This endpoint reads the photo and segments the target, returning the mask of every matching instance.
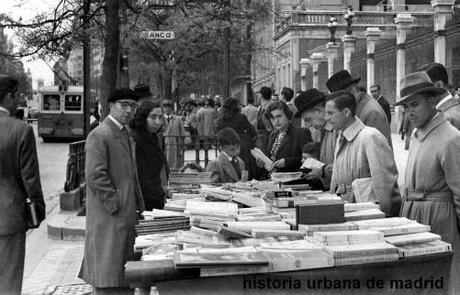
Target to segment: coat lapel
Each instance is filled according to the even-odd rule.
[[[111,130],[112,134],[113,134],[115,139],[119,142],[128,153],[131,157],[132,149],[131,150],[129,146],[129,143],[123,139],[121,130],[120,129],[111,119],[107,117],[104,121],[104,123],[108,125]]]

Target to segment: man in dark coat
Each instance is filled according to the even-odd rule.
[[[109,97],[110,113],[106,119],[94,130],[89,135],[86,142],[86,181],[87,187],[85,249],[83,262],[79,277],[94,287],[94,294],[133,294],[133,290],[129,288],[124,275],[124,266],[127,261],[134,259],[135,225],[138,221],[139,213],[143,211],[144,205],[138,180],[134,153],[135,149],[134,143],[130,137],[127,125],[135,110],[137,97],[131,89],[117,89]]]
[[[32,127],[25,123],[12,117],[16,110],[17,102],[15,95],[18,85],[18,81],[8,77],[1,77],[0,82],[0,213],[0,294],[21,294],[24,265],[26,232],[28,228],[25,209],[26,199],[32,200],[36,205],[39,222],[45,218],[45,205],[41,187],[35,137]]]
[[[391,114],[390,105],[386,99],[381,95],[381,88],[379,85],[375,84],[370,87],[370,92],[374,99],[377,101],[384,111],[390,125],[391,122]]]
[[[361,91],[358,85],[361,78],[354,78],[347,70],[341,70],[330,77],[326,83],[326,85],[331,93],[341,90],[346,90],[353,94],[356,100],[356,116],[367,126],[375,128],[383,134],[392,148],[392,143],[390,126],[384,111],[378,103],[366,93]]]

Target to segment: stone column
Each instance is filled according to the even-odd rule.
[[[292,36],[290,44],[291,46],[291,51],[290,62],[291,66],[289,75],[291,78],[289,82],[291,83],[288,86],[296,92],[297,88],[296,90],[295,84],[294,82],[296,78],[296,74],[298,74],[299,70],[299,62],[300,58],[299,49],[299,40],[298,36]]]
[[[338,56],[338,51],[339,45],[335,44],[336,43],[329,42],[326,46],[327,50],[328,70],[328,78],[330,78],[334,73],[334,62],[335,60]]]
[[[370,87],[374,84],[375,78],[375,72],[374,68],[375,58],[374,53],[375,55],[375,46],[382,32],[380,31],[378,27],[368,27],[366,31],[365,31],[367,51],[367,89],[370,94]]]
[[[396,55],[396,100],[400,100],[400,81],[405,75],[405,60],[406,62],[405,53],[405,44],[407,32],[413,25],[414,19],[410,14],[405,13],[397,14],[395,19],[396,29],[396,43],[397,48]]]
[[[356,41],[356,37],[352,35],[343,35],[342,40],[343,44],[344,64],[343,68],[351,73],[351,65],[350,67],[351,57],[352,53],[355,51]]]
[[[407,31],[409,31],[412,26],[414,22],[414,18],[409,14],[405,13],[401,13],[396,16],[395,20],[396,28],[396,47],[397,45],[396,54],[396,101],[400,101],[400,82],[402,77],[405,76],[406,59],[405,54],[405,46]],[[395,117],[398,121],[397,127],[400,124],[402,109],[400,106],[399,108],[395,108]]]
[[[307,81],[306,77],[307,69],[308,67],[311,63],[310,59],[306,58],[302,58],[300,61],[301,82],[301,89],[302,91],[306,91],[307,89]]]
[[[445,27],[446,23],[452,15],[452,10],[454,2],[453,0],[432,0],[431,5],[434,9],[434,29],[435,33],[434,46],[434,61],[442,64],[446,67],[446,32]]]
[[[313,71],[313,88],[319,88],[318,71],[320,63],[324,61],[324,57],[323,54],[319,53],[313,53],[310,58],[311,60]]]

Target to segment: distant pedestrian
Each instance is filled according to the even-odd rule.
[[[94,294],[133,294],[125,278],[124,269],[126,262],[134,259],[135,226],[138,222],[140,212],[144,211],[144,205],[139,185],[135,160],[135,144],[130,137],[128,126],[136,108],[138,98],[131,89],[117,89],[111,93],[108,99],[110,106],[110,113],[101,124],[88,135],[85,148],[86,154],[85,174],[86,178],[86,225],[84,258],[79,277],[94,287]]]
[[[380,105],[384,111],[387,117],[389,125],[391,122],[391,114],[390,105],[386,99],[382,96],[381,92],[381,88],[379,85],[375,84],[370,87],[370,92],[372,96]]]
[[[183,165],[184,157],[183,152],[185,148],[184,142],[185,136],[185,130],[184,123],[181,117],[177,116],[173,114],[173,106],[171,100],[163,100],[162,106],[165,114],[164,117],[166,128],[164,131],[164,135],[166,158],[168,162],[169,168],[174,169],[179,169]]]
[[[270,134],[272,132],[273,128],[269,118],[265,114],[268,108],[272,101],[272,89],[263,85],[260,90],[261,99],[257,117],[256,133],[257,132],[256,146],[262,150],[264,150],[267,146]]]
[[[133,138],[136,144],[135,150],[138,176],[146,210],[150,211],[153,209],[163,209],[166,197],[165,192],[162,186],[161,175],[164,168],[167,176],[169,171],[167,164],[166,158],[156,135],[156,134],[162,127],[164,119],[164,113],[159,103],[151,101],[144,101],[137,109],[133,119],[130,123],[132,131]]]
[[[297,109],[294,103],[293,99],[294,95],[294,91],[290,88],[288,87],[284,87],[281,91],[281,95],[282,101],[284,101],[288,106],[293,114],[297,114]],[[298,117],[293,117],[292,120],[292,124],[297,127],[301,128],[301,119]]]
[[[25,232],[29,229],[25,214],[26,200],[30,199],[35,203],[38,215],[38,222],[44,221],[45,215],[45,206],[41,186],[34,131],[32,127],[21,121],[10,117],[16,112],[17,102],[16,92],[18,87],[18,81],[9,77],[1,77],[0,83],[0,185],[0,294],[21,294],[24,266],[26,236]]]
[[[257,125],[257,119],[258,109],[255,105],[254,107],[254,100],[253,96],[249,96],[251,97],[248,97],[248,104],[244,107],[242,108],[241,113],[246,116],[251,125],[253,125],[255,129]]]
[[[341,70],[330,77],[326,84],[331,93],[341,90],[346,90],[353,94],[356,100],[356,116],[367,126],[375,128],[383,134],[392,148],[392,144],[390,126],[384,111],[378,103],[365,92],[361,92],[358,83],[362,78],[353,78],[349,72],[345,70]]]
[[[198,116],[199,126],[201,126],[201,132],[200,136],[204,136],[205,138],[203,142],[205,151],[211,147],[213,140],[212,138],[216,135],[215,124],[218,117],[218,112],[214,109],[215,104],[213,99],[209,98],[206,103],[205,108],[201,111],[197,113]]]

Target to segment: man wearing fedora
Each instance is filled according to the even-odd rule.
[[[444,93],[440,94],[436,99],[436,109],[444,114],[445,118],[455,127],[460,130],[460,102],[453,96],[449,90],[448,77],[447,71],[445,67],[441,64],[437,63],[432,63],[423,66],[416,71],[425,71],[430,78],[434,86],[445,89]]]
[[[356,100],[357,105],[356,108],[356,116],[366,125],[370,127],[374,127],[382,133],[388,141],[390,147],[392,147],[392,143],[390,126],[384,111],[377,101],[369,96],[368,94],[360,91],[358,84],[361,78],[353,78],[349,72],[345,70],[341,70],[330,77],[326,83],[327,87],[331,93],[340,90],[346,90],[353,94]]]
[[[356,115],[356,99],[351,93],[341,90],[330,94],[326,99],[326,121],[339,133],[335,150],[330,189],[331,193],[337,193],[345,201],[352,203],[369,202],[378,203],[382,211],[388,216],[399,216],[401,198],[397,182],[398,174],[393,154],[388,142],[382,134],[374,128],[365,125]]]
[[[333,130],[332,126],[325,121],[326,112],[325,114],[326,96],[315,88],[313,88],[301,93],[295,98],[295,104],[298,111],[294,116],[298,118],[301,117],[307,126],[310,126],[316,130],[320,136],[320,140],[318,144],[320,152],[319,160],[326,165],[321,168],[313,168],[311,172],[306,175],[306,180],[320,180],[325,190],[329,190],[332,173],[333,160],[337,136],[337,132]]]
[[[454,254],[451,273],[450,282],[455,284],[455,291],[451,283],[450,294],[458,294],[460,290],[460,281],[453,278],[458,278],[460,274],[460,183],[458,178],[460,174],[460,132],[446,120],[445,115],[437,111],[436,106],[438,101],[437,97],[445,93],[444,89],[435,87],[425,70],[406,75],[401,81],[400,101],[395,104],[403,106],[410,121],[415,128],[413,133],[405,172],[401,216],[418,221],[420,223],[430,225],[432,232],[441,235],[443,241],[451,243]]]

